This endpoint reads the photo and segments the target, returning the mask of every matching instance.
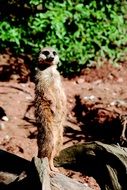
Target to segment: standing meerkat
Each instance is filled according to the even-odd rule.
[[[59,61],[59,57],[57,53],[53,48],[49,47],[45,48],[43,48],[40,53],[39,56],[37,67],[37,71],[35,77],[35,115],[38,131],[37,143],[38,145],[38,157],[41,158],[47,157],[49,161],[49,166],[52,171],[58,171],[58,169],[54,167],[53,161],[54,157],[58,155],[61,149],[63,142],[63,124],[65,120],[66,112],[66,98],[62,84],[60,75],[58,71],[57,70],[57,65]]]

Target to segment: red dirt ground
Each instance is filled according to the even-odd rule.
[[[118,126],[113,123],[119,114],[125,114],[127,111],[127,67],[126,63],[125,63],[115,68],[108,64],[106,64],[102,67],[88,69],[88,68],[83,71],[81,75],[74,78],[70,80],[66,79],[63,79],[63,82],[68,101],[68,111],[67,118],[65,123],[64,142],[63,149],[74,144],[80,143],[92,140],[100,140],[104,142],[119,142],[120,132],[116,132]],[[37,131],[35,123],[33,111],[34,111],[34,107],[32,103],[34,99],[34,82],[20,83],[13,79],[6,82],[0,82],[0,105],[5,111],[9,120],[5,121],[0,120],[0,148],[7,151],[15,154],[29,160],[33,157],[37,155],[37,150],[36,137]],[[83,176],[80,172],[70,171],[66,171],[65,169],[61,169],[61,172],[84,183],[88,183],[88,185],[94,189],[98,190],[100,189],[98,185],[92,176]],[[107,121],[109,125],[109,132],[106,128],[106,135],[103,135],[103,129],[105,121]],[[97,130],[93,129],[95,124],[99,126]]]

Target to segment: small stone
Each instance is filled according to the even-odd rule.
[[[10,137],[11,136],[7,135],[4,137],[4,140],[9,141]]]
[[[117,79],[117,82],[122,83],[123,81],[123,77],[122,79],[121,77]]]
[[[4,130],[5,128],[5,127],[4,123],[0,123],[0,130]]]
[[[8,121],[9,120],[7,116],[3,116],[1,119],[4,121]]]
[[[28,100],[31,100],[33,98],[30,96],[26,96],[27,101]]]
[[[93,95],[89,96],[85,96],[84,98],[85,100],[89,100],[93,101],[97,98]]]
[[[76,82],[79,84],[80,84],[84,83],[84,79],[83,78],[79,78]]]

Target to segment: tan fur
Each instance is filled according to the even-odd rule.
[[[56,68],[57,60],[55,64],[54,63],[47,67],[46,69],[42,70],[38,69],[37,73],[35,77],[35,115],[38,128],[38,136],[37,140],[38,146],[38,157],[42,158],[44,157],[48,157],[49,161],[49,165],[51,170],[55,170],[53,163],[53,158],[57,155],[58,155],[61,149],[63,142],[63,123],[65,119],[66,111],[66,98],[62,85],[60,75]],[[41,60],[41,56],[40,55],[39,61],[42,65],[44,62],[44,60]],[[52,51],[52,49],[46,48],[50,51]]]

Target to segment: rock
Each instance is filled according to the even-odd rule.
[[[24,190],[28,189],[35,190],[92,190],[87,184],[83,184],[60,173],[53,172],[49,171],[49,167],[48,160],[47,158],[42,159],[35,157],[33,158],[31,162],[15,155],[2,150],[0,150],[0,189],[8,190],[13,189],[19,189]]]
[[[42,159],[36,158],[33,159],[33,165],[34,163],[36,170],[37,168],[38,175],[40,179],[42,185],[42,189],[45,190],[92,190],[88,185],[84,184],[81,183],[62,174],[57,172],[53,172],[55,173],[49,177],[49,172],[48,159],[46,158]]]
[[[59,166],[63,166],[67,168],[74,168],[74,167],[78,169],[78,171],[82,171],[84,174],[87,173],[87,175],[92,176],[95,178],[98,183],[101,189],[109,190],[107,189],[116,190],[125,190],[127,189],[127,185],[126,181],[127,177],[127,148],[125,148],[115,145],[111,145],[102,143],[98,141],[94,141],[89,143],[79,144],[69,147],[61,151],[60,155],[56,160],[59,165]]]

